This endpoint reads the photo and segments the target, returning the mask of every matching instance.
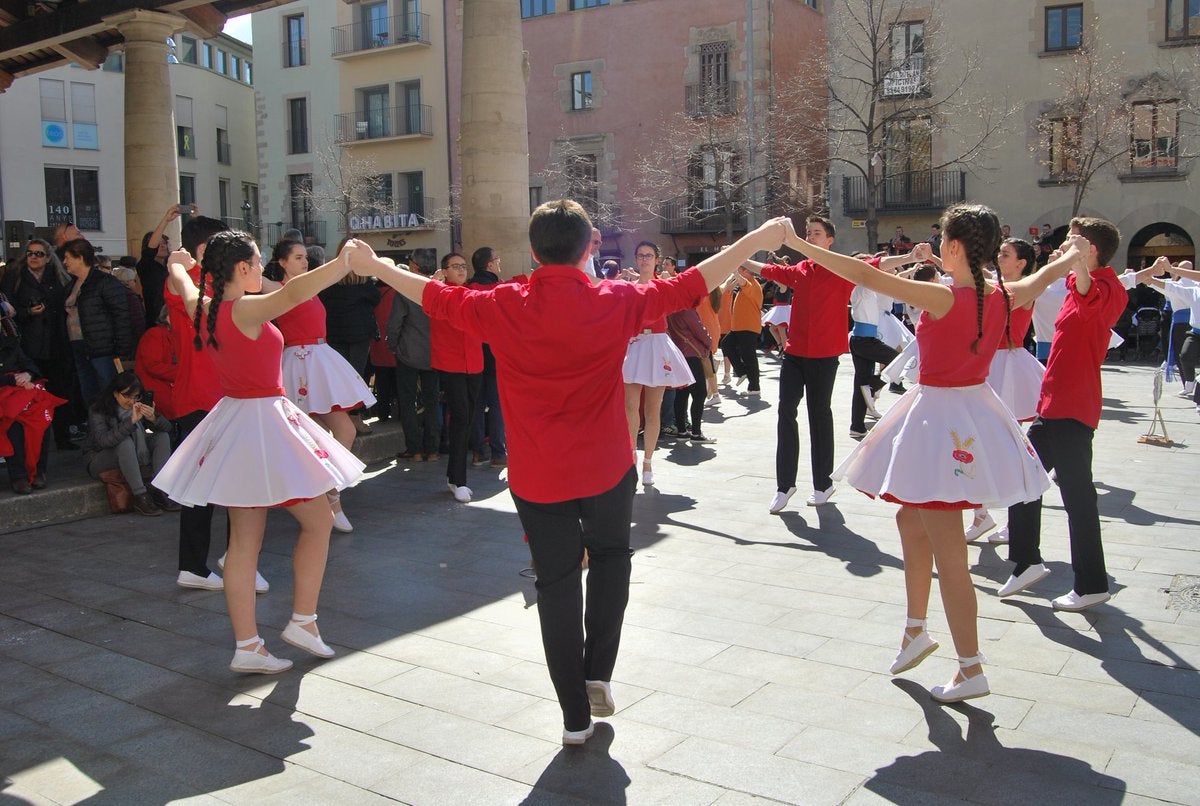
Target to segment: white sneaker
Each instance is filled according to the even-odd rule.
[[[705,404],[707,406],[713,406],[718,405],[721,399],[719,393],[714,392],[711,396],[706,399]]]
[[[835,488],[832,484],[829,488],[823,491],[814,491],[808,498],[806,502],[807,506],[819,506],[828,503],[835,493]]]
[[[1111,598],[1110,592],[1103,592],[1081,595],[1072,590],[1067,594],[1052,600],[1052,609],[1077,612],[1107,601]]]
[[[468,487],[464,485],[460,486],[452,485],[448,485],[456,501],[463,503],[469,503],[472,498],[472,490]]]
[[[881,415],[876,409],[874,405],[875,397],[872,389],[870,385],[861,385],[859,390],[866,404],[866,416],[871,419],[876,420],[880,419]]]
[[[778,513],[786,507],[791,497],[793,496],[797,489],[794,485],[788,491],[777,491],[772,500],[769,507],[769,511],[772,515]]]
[[[866,436],[867,432],[865,431],[858,431],[854,429],[850,429],[849,434],[850,438],[857,441],[861,441]]]
[[[727,373],[728,374],[724,374],[721,380],[721,385],[728,386],[731,384],[731,375]]]
[[[269,584],[261,574],[256,569],[255,590],[256,594],[264,594],[268,592],[270,588]],[[223,554],[217,562],[220,571],[224,571],[226,555]]]
[[[1017,594],[1049,576],[1051,570],[1041,563],[1032,565],[1019,575],[1013,575],[997,592],[998,596],[1003,598]]]
[[[984,517],[982,521],[972,523],[972,525],[965,530],[965,537],[967,542],[973,542],[996,527],[996,523],[990,513],[985,510]]]
[[[333,513],[333,529],[342,533],[349,533],[353,531],[353,527],[343,511],[338,511]]]
[[[735,383],[736,386],[740,386],[749,381],[748,376],[744,375],[742,376],[737,376]]]
[[[988,543],[997,545],[1009,543],[1009,529],[1007,525],[988,535]]]
[[[185,588],[211,590],[223,590],[224,587],[222,578],[211,571],[207,577],[202,577],[196,574],[186,571],[181,570],[178,574],[177,579],[177,585]]]
[[[593,681],[589,680],[585,682],[591,712],[593,716],[605,717],[610,716],[615,712],[615,701],[612,695],[610,682],[604,681]]]
[[[564,729],[562,737],[562,744],[573,746],[582,745],[594,734],[594,722],[590,722],[586,729],[578,731],[568,731]]]

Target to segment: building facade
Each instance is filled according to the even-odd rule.
[[[962,200],[980,201],[994,207],[1015,236],[1030,238],[1046,224],[1061,237],[1073,212],[1112,219],[1123,233],[1115,267],[1141,266],[1163,253],[1175,260],[1193,257],[1200,219],[1191,161],[1200,151],[1195,113],[1199,90],[1200,16],[1190,0],[1156,0],[1133,7],[1118,0],[1037,0],[1015,9],[1009,4],[885,3],[881,41],[887,42],[883,78],[876,91],[877,128],[869,142],[831,142],[831,157],[851,147],[850,162],[831,160],[830,204],[835,220],[851,234],[841,240],[844,249],[882,246],[899,225],[916,241],[924,238],[946,204]],[[842,0],[830,9],[831,41],[850,36],[854,21],[840,11],[862,3]],[[873,172],[878,239],[870,245],[865,236],[871,196],[863,169]],[[980,119],[1000,122],[981,146]],[[964,105],[937,107],[938,100],[952,95]]]
[[[667,253],[693,263],[768,216],[784,212],[803,212],[823,197],[824,145],[820,140],[793,136],[772,117],[772,107],[789,85],[806,79],[799,69],[805,54],[825,48],[825,18],[816,0],[513,0],[521,5],[523,37],[529,61],[527,82],[531,208],[546,200],[566,196],[582,201],[604,234],[602,253],[629,265],[637,241],[652,240]],[[461,0],[447,0],[451,141],[456,140],[462,59]]]
[[[99,71],[72,66],[58,67],[16,81],[0,98],[0,218],[28,221],[41,229],[72,220],[99,251],[112,255],[126,255],[129,239],[140,239],[142,233],[126,234],[124,155],[124,92],[123,53],[111,53]],[[242,204],[257,195],[258,169],[254,118],[253,49],[247,44],[222,34],[206,40],[186,31],[173,38],[169,52],[170,95],[161,100],[172,105],[176,123],[180,201],[197,205],[202,214],[225,218],[232,226],[245,226]]]
[[[253,14],[253,36],[258,45],[259,144],[262,178],[259,202],[269,245],[289,226],[302,230],[307,241],[333,248],[348,235],[366,240],[380,255],[433,267],[450,245],[450,210],[445,35],[441,4],[417,0],[341,3],[312,0]]]

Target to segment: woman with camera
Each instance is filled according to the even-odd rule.
[[[151,478],[165,465],[171,454],[170,436],[173,427],[168,419],[157,412],[154,403],[153,393],[145,391],[141,381],[133,371],[124,371],[115,376],[93,402],[89,410],[89,428],[83,454],[89,474],[98,479],[103,471],[119,469],[133,493],[133,507],[140,515],[159,516],[163,510],[177,511],[180,507],[158,490],[148,489],[144,479]]]

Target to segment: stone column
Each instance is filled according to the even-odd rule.
[[[475,249],[487,245],[501,252],[505,277],[525,272],[530,264],[528,235],[529,177],[526,68],[518,3],[508,0],[470,0],[463,4],[463,64],[459,147],[462,189],[462,241],[468,256]]]
[[[179,201],[178,168],[172,91],[167,61],[167,39],[185,26],[186,20],[178,15],[140,10],[136,10],[113,16],[105,21],[116,26],[125,39],[124,108],[124,134],[126,231],[128,255],[139,255],[141,239],[144,233],[155,228],[167,207]],[[174,232],[172,242],[178,244],[178,232]]]

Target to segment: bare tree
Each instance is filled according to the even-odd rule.
[[[962,174],[946,172],[951,166],[984,169],[989,151],[1001,144],[997,136],[1016,109],[1007,100],[971,89],[987,84],[979,79],[981,60],[978,48],[956,48],[957,35],[940,30],[937,2],[915,4],[902,0],[833,0],[828,4],[829,54],[817,54],[809,68],[825,77],[821,91],[800,103],[813,110],[827,101],[828,116],[812,115],[799,121],[813,135],[828,139],[830,162],[846,167],[847,208],[863,212],[869,249],[878,243],[879,211],[939,207],[960,198],[965,182]]]
[[[605,147],[603,135],[594,135],[569,137],[564,134],[552,142],[550,158],[539,174],[547,198],[568,198],[576,200],[587,210],[595,225],[606,232],[624,231],[633,223],[638,223],[635,218],[631,218],[615,199],[614,188],[608,186],[599,178],[604,174],[600,162],[608,151]]]
[[[1073,189],[1072,216],[1079,214],[1090,186],[1099,174],[1110,169],[1125,173],[1174,173],[1191,154],[1189,147],[1194,138],[1196,110],[1188,87],[1194,83],[1195,65],[1162,64],[1162,70],[1138,77],[1127,77],[1123,55],[1098,43],[1076,51],[1057,67],[1059,96],[1042,106],[1036,128],[1039,137],[1031,148],[1046,171],[1046,182],[1068,185]]]
[[[765,116],[756,116],[733,83],[698,85],[682,111],[658,122],[659,136],[634,160],[631,204],[654,217],[664,217],[686,231],[721,232],[728,241],[736,231],[744,231],[752,217],[773,214],[785,198],[793,213],[803,216],[819,202],[811,191],[810,177],[824,177],[824,150],[806,127],[798,125],[799,117],[813,114],[811,109],[795,103],[796,90],[806,79],[796,75],[788,78],[774,77],[771,98],[765,105]],[[758,126],[747,124],[752,117],[759,117]]]
[[[308,208],[337,214],[341,233],[348,235],[351,231],[351,217],[389,207],[391,202],[387,176],[374,158],[364,156],[354,148],[341,145],[328,133],[314,153],[321,174],[300,195],[301,202]]]

